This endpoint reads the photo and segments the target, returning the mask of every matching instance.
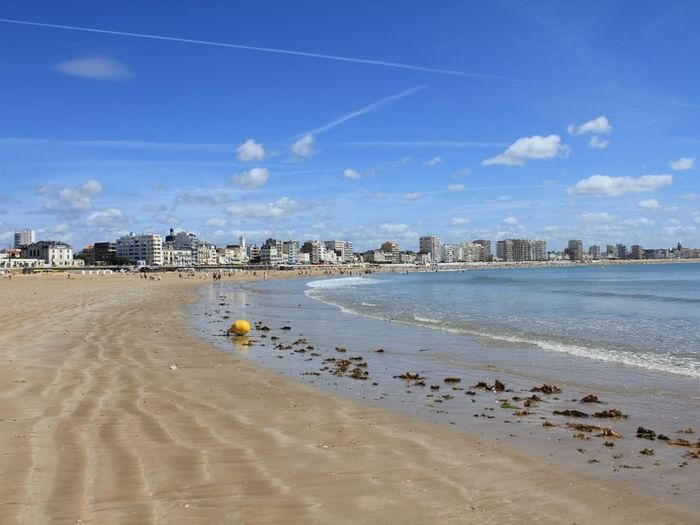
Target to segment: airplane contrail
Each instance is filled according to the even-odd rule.
[[[241,50],[287,55],[378,66],[463,77],[508,81],[514,81],[514,79],[492,75],[466,72],[457,70],[413,65],[404,63],[371,59],[333,55],[277,48],[272,48],[239,44],[177,37],[162,35],[129,32],[38,22],[24,20],[0,18],[0,23],[12,24],[47,28],[74,31],[165,41],[236,49]]]
[[[345,122],[375,110],[388,103],[411,95],[422,90],[427,86],[422,85],[413,87],[396,94],[385,97],[360,109],[344,115],[326,124],[305,133],[302,133],[296,136],[311,135],[318,135],[331,129]]]

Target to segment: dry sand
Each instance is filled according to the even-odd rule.
[[[161,281],[145,281],[135,276],[80,276],[70,280],[59,276],[20,276],[0,283],[0,523],[165,523],[505,523],[690,523],[690,519],[626,489],[565,473],[556,467],[464,436],[459,433],[343,399],[267,371],[217,349],[191,336],[185,305],[196,297],[194,285],[202,282],[166,277]]]

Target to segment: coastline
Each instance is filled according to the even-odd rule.
[[[135,276],[80,276],[74,279],[49,275],[25,277],[0,282],[0,290],[7,306],[0,322],[0,386],[0,442],[5,452],[0,460],[0,505],[6,523],[62,522],[189,523],[407,522],[525,522],[690,523],[692,518],[621,486],[565,472],[554,465],[522,455],[489,440],[477,440],[445,428],[332,395],[223,352],[190,334],[187,306],[196,300],[199,280],[188,281],[165,275],[162,281],[144,281]]]
[[[254,283],[233,287],[217,287],[201,291],[204,296],[193,312],[196,333],[220,347],[268,368],[339,395],[452,428],[467,435],[498,442],[507,447],[578,473],[628,486],[680,508],[694,508],[695,495],[700,488],[695,477],[697,460],[684,457],[688,449],[659,441],[647,442],[634,436],[640,425],[676,439],[696,440],[678,430],[699,427],[697,379],[543,350],[534,346],[502,345],[496,341],[486,344],[481,338],[432,326],[368,316],[304,295],[304,290],[315,290],[304,282]],[[248,339],[218,337],[226,329],[229,310],[270,327],[270,331],[253,330]],[[522,400],[532,396],[531,389],[546,384],[559,385],[562,393],[538,396],[543,400],[528,407]],[[506,384],[505,392],[495,392],[473,387],[482,381],[491,386],[496,379]],[[352,377],[353,363],[361,363],[368,375],[366,380]],[[593,412],[620,410],[626,417],[595,418]],[[398,377],[407,372],[421,376],[421,386]],[[569,410],[584,411],[589,417],[578,418],[555,414]],[[590,394],[600,398],[600,404],[583,404],[579,401]],[[583,433],[568,426],[580,424],[599,428]],[[350,365],[347,372],[339,374],[335,365],[344,361]],[[616,433],[611,439],[599,437],[604,428]],[[447,376],[460,379],[458,384],[445,384]],[[396,275],[396,287],[409,276]],[[645,447],[654,451],[647,456],[639,454]]]

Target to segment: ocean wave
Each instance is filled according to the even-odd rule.
[[[417,321],[421,323],[435,324],[439,324],[443,322],[443,321],[436,319],[420,317],[421,316],[414,315],[413,317],[415,321]]]
[[[622,292],[600,291],[586,291],[566,289],[556,289],[551,292],[573,296],[596,297],[621,298],[624,299],[637,299],[686,304],[696,304],[700,303],[700,298],[671,296],[669,295],[662,295],[651,293],[632,293]]]
[[[508,333],[497,329],[491,331],[465,325],[456,325],[436,319],[422,317],[415,315],[411,318],[391,318],[373,313],[361,312],[340,304],[319,298],[311,294],[306,294],[321,302],[338,308],[344,313],[379,320],[423,327],[452,333],[463,334],[507,343],[534,346],[546,351],[568,354],[577,357],[623,365],[636,367],[652,371],[668,373],[700,379],[700,362],[692,358],[687,358],[665,354],[656,354],[648,352],[636,352],[632,350],[600,347],[601,346],[587,346],[576,342],[550,339],[538,335]]]
[[[465,333],[500,341],[516,344],[526,344],[536,346],[544,350],[568,354],[573,356],[643,368],[648,370],[686,376],[700,379],[700,364],[695,360],[661,354],[641,353],[625,350],[586,346],[570,342],[547,340],[535,337],[517,335],[499,334],[474,330],[464,330]]]
[[[363,277],[345,277],[343,278],[339,278],[325,279],[312,281],[307,283],[306,286],[313,289],[328,289],[353,286],[374,285],[385,281],[378,279],[374,279]]]

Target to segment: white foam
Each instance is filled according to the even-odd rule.
[[[434,324],[438,324],[442,323],[442,321],[437,319],[427,318],[422,317],[415,315],[413,316],[414,320],[423,323]]]
[[[378,284],[385,281],[361,277],[346,277],[342,278],[327,279],[312,281],[306,284],[309,288],[316,289],[326,289],[354,286],[371,285]]]
[[[545,350],[562,353],[584,358],[632,366],[654,371],[660,371],[700,379],[700,368],[696,362],[689,360],[663,355],[643,354],[622,350],[616,350],[608,348],[588,347],[567,343],[540,340],[535,338],[513,336],[502,334],[485,333],[475,330],[465,330],[464,332],[494,340],[505,341],[511,343],[530,344]]]

